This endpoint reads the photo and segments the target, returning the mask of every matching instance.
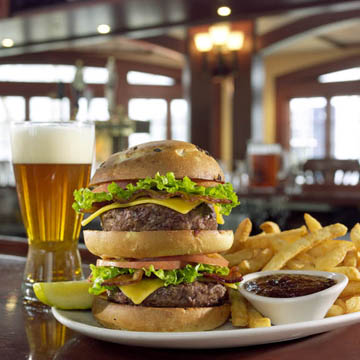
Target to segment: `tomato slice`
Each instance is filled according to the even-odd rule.
[[[202,254],[195,255],[185,255],[162,257],[150,258],[146,258],[133,261],[125,261],[109,260],[97,259],[97,266],[111,266],[123,268],[132,268],[136,269],[147,268],[151,265],[153,265],[155,269],[160,269],[167,270],[178,269],[183,267],[189,263],[199,263],[212,265],[226,267],[228,266],[228,261],[219,254],[210,254],[206,255]]]

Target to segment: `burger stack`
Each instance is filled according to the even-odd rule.
[[[207,152],[192,144],[179,141],[160,141],[139,145],[113,155],[99,167],[92,179],[89,188],[75,191],[74,209],[79,212],[90,212],[89,216],[82,222],[84,226],[98,216],[101,220],[102,231],[84,231],[85,243],[89,251],[99,257],[96,264],[91,266],[91,293],[96,294],[92,310],[95,319],[105,327],[138,331],[199,331],[213,329],[221,325],[229,318],[230,310],[227,288],[235,286],[242,279],[236,268],[229,269],[227,261],[219,254],[229,249],[233,241],[233,231],[218,230],[218,225],[223,223],[223,215],[229,215],[232,208],[238,205],[238,199],[230,184],[224,182],[224,174],[216,161]]]

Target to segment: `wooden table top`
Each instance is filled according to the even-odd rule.
[[[359,359],[360,345],[360,323],[325,333],[304,338],[280,343],[247,347],[226,349],[192,350],[157,349],[134,347],[109,343],[86,337],[68,329],[56,321],[52,314],[46,309],[23,305],[20,293],[20,286],[25,262],[24,251],[24,241],[17,242],[13,239],[7,241],[0,237],[0,271],[1,275],[0,288],[0,356],[1,360],[30,359],[34,360],[43,359],[75,359],[79,360],[102,359],[133,360],[142,359],[203,360],[216,359],[229,360],[240,359],[244,360],[251,359],[261,360],[282,359],[302,360],[306,359],[329,360],[341,359],[352,360]],[[8,246],[11,241],[14,246]]]

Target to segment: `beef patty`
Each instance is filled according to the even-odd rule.
[[[216,214],[212,205],[203,203],[185,215],[164,206],[153,204],[148,204],[138,205],[126,208],[119,208],[108,211],[101,216],[101,222],[104,231],[145,231],[168,230],[217,230],[217,225]]]
[[[228,296],[226,287],[222,284],[211,282],[202,282],[196,281],[192,283],[185,283],[178,285],[170,285],[166,287],[161,287],[151,294],[140,304],[141,306],[156,307],[205,307],[222,305],[228,301]],[[118,289],[116,290],[107,290],[108,300],[116,303],[130,305],[135,305],[132,301]]]

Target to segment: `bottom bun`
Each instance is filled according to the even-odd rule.
[[[107,301],[95,295],[92,309],[93,315],[98,322],[106,328],[117,329],[122,329],[134,331],[157,332],[182,332],[212,330],[224,324],[229,317],[230,313],[230,305],[226,304],[221,306],[196,308],[165,308],[147,307],[119,304]]]

